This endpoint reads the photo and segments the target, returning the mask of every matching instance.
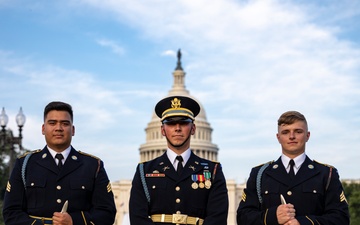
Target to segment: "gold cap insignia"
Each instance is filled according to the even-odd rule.
[[[171,100],[171,104],[172,102],[171,107],[174,108],[180,108],[181,106],[181,100],[177,98],[173,98],[175,99]]]

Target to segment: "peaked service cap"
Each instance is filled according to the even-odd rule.
[[[196,116],[199,114],[200,110],[200,106],[194,99],[184,96],[171,96],[161,100],[157,103],[155,107],[155,111],[158,117],[163,121],[167,118],[172,117],[187,117],[193,120],[194,121]]]

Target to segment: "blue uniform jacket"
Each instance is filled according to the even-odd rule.
[[[26,165],[25,180],[25,185],[23,182],[21,169],[25,158],[23,155],[17,159],[5,193],[3,214],[6,225],[40,225],[41,223],[28,216],[30,215],[40,217],[52,218],[54,212],[60,212],[65,201],[68,200],[68,208],[67,212],[71,215],[74,225],[88,224],[103,225],[112,225],[114,221],[116,212],[114,198],[109,180],[101,160],[93,156],[72,149],[60,173],[54,160],[46,147],[42,150],[33,151]]]
[[[172,223],[153,223],[149,216],[156,214],[167,214],[171,215],[178,212],[193,217],[198,217],[204,219],[203,225],[226,225],[228,212],[228,197],[226,183],[222,170],[221,165],[201,158],[192,153],[182,172],[181,177],[177,174],[172,164],[165,153],[163,155],[151,161],[144,163],[144,168],[147,186],[150,196],[150,203],[148,203],[141,181],[139,167],[137,169],[133,179],[129,205],[130,221],[132,225],[150,225],[159,224],[163,225]],[[208,171],[211,173],[211,186],[208,190],[206,187],[194,189],[192,185],[196,175],[201,175]],[[194,182],[200,184],[199,180]]]
[[[286,200],[286,202],[294,205],[296,212],[296,218],[301,225],[349,225],[349,217],[348,204],[336,168],[313,161],[307,157],[293,180],[291,180],[280,158],[275,162],[270,163],[263,173],[261,181],[261,195],[264,202],[260,205],[256,187],[257,174],[261,166],[253,168],[247,182],[247,186],[244,190],[242,198],[237,211],[237,221],[238,225],[278,225],[276,214],[276,209],[281,204],[280,197],[281,193]]]

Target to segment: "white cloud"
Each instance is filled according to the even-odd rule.
[[[172,50],[167,50],[165,51],[164,51],[160,54],[163,56],[174,56],[175,57],[176,56],[176,52]]]
[[[99,39],[98,38],[97,43],[100,45],[104,47],[106,47],[110,48],[112,52],[116,54],[121,56],[125,54],[125,52],[124,48],[120,46],[114,41],[106,39],[102,38],[104,39]]]
[[[186,73],[186,88],[204,104],[209,121],[214,129],[214,143],[220,146],[220,157],[228,176],[239,176],[237,171],[241,170],[242,176],[248,176],[249,167],[275,158],[281,153],[275,138],[277,116],[287,110],[299,110],[307,116],[313,131],[308,151],[321,161],[345,168],[349,165],[357,165],[354,159],[360,144],[356,137],[360,136],[359,123],[360,92],[359,87],[360,52],[359,43],[345,38],[341,24],[347,22],[355,15],[359,15],[359,9],[343,6],[339,9],[333,6],[340,4],[333,1],[318,9],[316,3],[289,1],[266,0],[238,1],[225,0],[217,1],[162,1],[83,0],[79,3],[95,8],[93,12],[100,12],[135,30],[136,35],[154,45],[161,56],[176,56],[176,50],[180,47],[184,56],[182,62]],[[128,157],[138,160],[137,149],[145,140],[144,129],[150,119],[153,103],[168,91],[157,87],[161,85],[143,81],[136,76],[125,84],[121,76],[113,83],[103,81],[94,74],[56,66],[34,64],[32,58],[23,59],[19,64],[8,52],[0,58],[1,70],[16,77],[24,77],[27,85],[32,86],[43,103],[55,97],[71,101],[75,106],[80,129],[75,144],[94,148],[104,156],[109,165],[115,165],[111,152],[115,152],[118,159],[124,157],[122,154],[132,151]],[[124,39],[121,47],[117,42],[105,38],[96,40],[98,44],[125,58],[125,48],[130,53],[139,50]],[[124,172],[129,166],[116,165],[116,169]],[[100,139],[87,142],[87,138],[98,135]],[[144,68],[144,78],[153,72]],[[348,176],[355,176],[354,170],[347,170]],[[332,157],[345,148],[341,157]],[[245,160],[246,166],[238,165]],[[337,15],[332,19],[328,19],[330,15]],[[170,77],[173,71],[168,71]],[[106,154],[101,149],[107,149]]]

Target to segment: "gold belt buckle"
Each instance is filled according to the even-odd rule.
[[[177,224],[186,224],[187,220],[187,215],[183,214],[173,214],[172,221],[172,223]]]

